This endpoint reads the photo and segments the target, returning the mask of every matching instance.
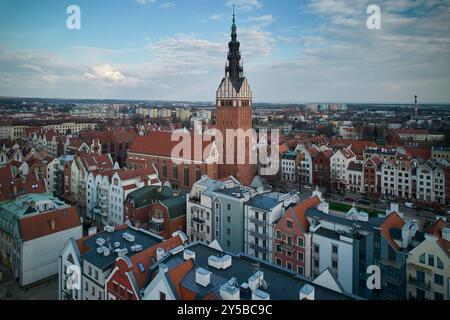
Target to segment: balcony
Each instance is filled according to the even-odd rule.
[[[198,197],[194,197],[190,198],[189,202],[197,204],[200,204],[201,203],[201,199]]]
[[[252,249],[258,252],[269,253],[270,251],[269,249],[265,247],[261,247],[260,245],[256,245],[255,243],[250,243],[249,245],[251,249]]]
[[[195,237],[199,237],[197,238],[204,239],[206,236],[206,232],[202,231],[194,230],[196,229],[191,229],[191,234]]]
[[[267,221],[260,220],[255,218],[249,218],[250,223],[252,223],[259,226],[263,226],[267,225]]]
[[[205,224],[205,220],[201,219],[197,217],[193,217],[192,220],[194,222],[200,224]]]
[[[269,236],[265,234],[257,232],[253,230],[250,230],[249,232],[251,236],[256,237],[254,238],[265,239],[269,239]]]
[[[410,275],[408,279],[408,283],[418,288],[428,291],[431,289],[431,281],[427,281],[421,280],[423,281],[418,280],[417,278]]]
[[[162,218],[152,217],[152,222],[155,224],[164,224],[165,220],[166,219]]]

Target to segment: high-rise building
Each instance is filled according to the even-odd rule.
[[[229,43],[228,62],[225,69],[225,76],[217,90],[216,103],[217,129],[223,134],[223,165],[219,165],[219,177],[222,178],[232,176],[236,177],[243,185],[250,185],[253,179],[253,167],[250,163],[250,153],[249,149],[251,141],[251,136],[246,136],[245,143],[239,142],[235,135],[234,148],[227,148],[227,129],[234,130],[234,133],[240,132],[248,133],[252,128],[252,92],[247,80],[244,76],[241,61],[240,44],[237,38],[237,29],[235,21],[235,16],[233,11],[233,21],[231,33],[231,40]],[[245,153],[245,164],[238,160],[238,150]]]

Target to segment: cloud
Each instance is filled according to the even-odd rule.
[[[247,21],[258,24],[263,25],[267,25],[273,22],[274,19],[272,15],[270,14],[266,15],[260,16],[252,16],[248,17]]]
[[[148,6],[153,4],[156,3],[156,0],[135,0],[137,3],[143,5]]]
[[[108,81],[116,82],[120,82],[124,80],[126,78],[125,77],[120,71],[113,69],[113,67],[109,65],[101,65],[103,66],[99,66],[93,67],[91,72],[85,73],[85,77],[90,80],[95,79],[100,79]]]
[[[232,7],[233,5],[234,4],[238,10],[243,11],[251,11],[256,9],[260,9],[262,7],[262,3],[258,0],[230,0],[227,2],[227,6]]]
[[[175,3],[171,2],[167,2],[163,3],[159,5],[161,8],[168,9],[175,7]]]
[[[42,73],[44,72],[42,68],[38,66],[26,64],[22,65],[21,64],[21,68],[25,70],[28,70],[33,72]]]
[[[218,21],[223,19],[223,15],[221,14],[214,14],[210,16],[209,19],[214,21]]]

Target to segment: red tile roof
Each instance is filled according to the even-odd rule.
[[[441,219],[439,219],[428,228],[425,231],[425,233],[439,237],[438,238],[438,243],[446,253],[450,258],[450,241],[443,239],[442,234],[442,230],[449,227],[446,222]]]
[[[330,147],[334,148],[337,147],[347,147],[351,145],[351,149],[355,154],[362,155],[367,147],[377,147],[376,143],[372,141],[359,140],[341,139],[332,139],[330,142]]]
[[[131,153],[147,155],[164,157],[171,158],[173,150],[178,144],[182,142],[182,138],[178,141],[171,141],[172,136],[172,132],[153,132],[146,136],[139,136],[135,138],[133,143],[129,151],[129,155]],[[196,137],[202,138],[198,135],[191,135],[191,156],[185,155],[184,153],[180,155],[182,159],[189,160],[193,160],[195,155],[194,150]],[[203,145],[202,154],[198,155],[198,157],[203,158],[203,155],[210,145],[213,142],[203,141]]]
[[[429,160],[431,157],[431,148],[406,148],[406,152],[412,157],[415,158],[419,157],[423,160]]]
[[[182,263],[168,272],[167,276],[171,281],[173,286],[177,292],[181,300],[185,300],[182,294],[181,290],[181,286],[180,284],[181,282],[191,270],[194,266],[192,259],[190,259]]]
[[[150,248],[141,252],[130,257],[132,264],[132,271],[135,277],[137,282],[140,289],[143,289],[146,283],[148,276],[148,272],[151,266],[151,258],[156,258],[156,253],[158,248],[163,248],[166,252],[180,246],[184,244],[183,243],[180,237],[176,236],[157,244]],[[141,272],[138,265],[141,262],[146,272]]]
[[[292,210],[300,223],[301,226],[304,232],[308,231],[310,225],[308,220],[306,217],[306,211],[311,208],[317,207],[321,202],[319,198],[315,196],[304,201],[292,209]]]
[[[137,178],[135,177],[140,177],[142,181],[143,180],[144,180],[148,177],[146,176],[154,175],[157,173],[154,168],[153,166],[149,167],[137,169],[123,170],[122,170],[118,172],[119,177],[123,180],[127,180]]]
[[[19,224],[23,240],[26,241],[30,241],[39,238],[58,233],[63,231],[81,226],[81,220],[74,206],[69,208],[36,215],[29,217],[24,217],[19,220]]]
[[[398,214],[394,212],[389,215],[380,226],[382,234],[383,234],[386,240],[390,243],[392,247],[398,251],[400,250],[400,248],[397,244],[392,238],[390,232],[391,229],[394,228],[398,229],[402,229],[405,224],[403,220]]]

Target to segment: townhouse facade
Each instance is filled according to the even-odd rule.
[[[249,255],[254,256],[259,259],[270,262],[274,261],[274,251],[275,227],[276,223],[282,216],[289,207],[294,206],[298,203],[299,199],[298,194],[284,194],[272,192],[256,195],[245,203],[244,214],[245,241],[244,248],[244,252]]]

